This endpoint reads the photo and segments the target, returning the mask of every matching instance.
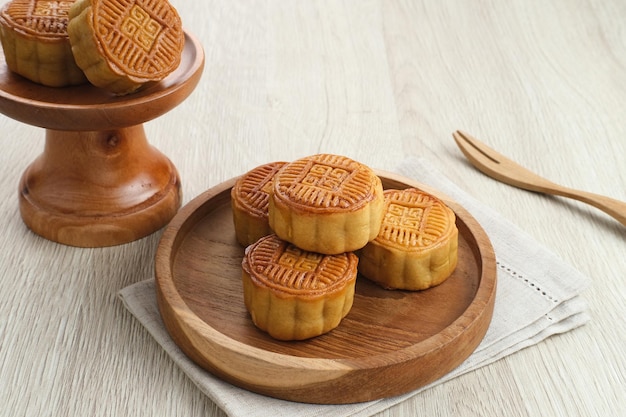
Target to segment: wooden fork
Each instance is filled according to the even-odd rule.
[[[483,143],[464,132],[456,131],[453,136],[457,144],[465,156],[474,166],[487,175],[501,182],[520,188],[536,192],[562,196],[578,200],[591,205],[603,211],[618,220],[621,224],[626,226],[626,203],[604,196],[561,186],[537,175],[521,166],[490,148]]]

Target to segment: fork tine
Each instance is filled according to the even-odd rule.
[[[491,162],[499,164],[507,159],[502,155],[490,148],[482,142],[468,134],[458,130],[452,134],[454,139],[461,150],[469,157],[477,159],[481,159],[481,156],[488,158]],[[469,147],[465,145],[466,143]]]
[[[468,134],[459,131],[455,131],[453,136],[457,144],[463,153],[476,169],[495,179],[510,185],[533,191],[538,191],[538,185],[545,187],[554,184],[523,167],[517,163],[492,149],[482,142]]]

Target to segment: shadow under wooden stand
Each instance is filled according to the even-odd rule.
[[[204,56],[201,44],[187,33],[185,47],[179,68],[164,80],[150,85],[136,93],[120,97],[111,95],[88,84],[64,88],[50,88],[35,84],[10,72],[5,65],[0,65],[0,112],[19,121],[46,129],[44,152],[25,169],[19,184],[19,200],[22,219],[31,230],[49,240],[77,247],[101,247],[121,244],[142,238],[160,229],[167,224],[179,209],[182,200],[180,179],[176,168],[166,156],[148,143],[143,124],[171,110],[189,96],[199,81],[204,64]]]

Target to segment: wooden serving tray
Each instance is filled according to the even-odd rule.
[[[166,327],[176,344],[198,365],[226,381],[254,392],[297,402],[332,404],[361,402],[403,394],[432,382],[454,369],[472,353],[484,337],[491,320],[495,298],[496,282],[495,256],[488,237],[476,221],[464,208],[437,192],[411,180],[393,174],[378,172],[385,188],[416,187],[440,197],[456,212],[459,232],[459,261],[455,272],[443,284],[425,291],[417,292],[384,290],[363,277],[358,276],[353,307],[337,328],[326,334],[306,341],[284,342],[274,340],[254,326],[244,305],[241,278],[241,262],[244,249],[236,243],[230,203],[230,191],[236,180],[232,179],[208,190],[181,209],[164,231],[156,256],[156,276],[158,305]]]

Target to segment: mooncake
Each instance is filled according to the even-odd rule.
[[[175,8],[166,0],[77,0],[70,9],[68,31],[74,57],[77,63],[92,84],[117,95],[128,94],[135,91],[148,82],[160,81],[176,69],[180,63],[184,44],[184,35],[181,20]]]
[[[325,255],[303,250],[271,234],[262,238],[247,248],[242,263],[243,291],[245,305],[255,326],[277,340],[302,340],[322,335],[336,328],[351,309],[353,303],[358,261],[357,256],[353,253],[344,253],[337,255]]]
[[[272,233],[269,223],[268,216],[269,197],[273,177],[278,170],[286,163],[284,162],[273,162],[256,167],[240,177],[231,190],[231,204],[237,241],[243,246],[247,246],[255,242],[260,238]]]
[[[381,179],[367,166],[344,156],[329,154],[318,154],[293,161],[282,167],[274,176],[268,210],[270,228],[281,238],[305,250],[325,254],[337,254],[356,250],[361,248],[378,235],[382,219],[384,199]]]
[[[423,290],[438,285],[447,279],[456,268],[458,256],[458,230],[455,223],[456,216],[448,206],[436,197],[415,188],[409,188],[402,190],[384,190],[385,200],[384,216],[379,235],[358,252],[359,258],[359,272],[365,277],[388,289]]]
[[[31,81],[50,87],[62,87],[86,83],[87,80],[82,70],[76,65],[69,40],[67,29],[69,18],[69,10],[74,1],[12,0],[4,5],[0,11],[0,35],[6,63],[9,70],[22,76]]]

